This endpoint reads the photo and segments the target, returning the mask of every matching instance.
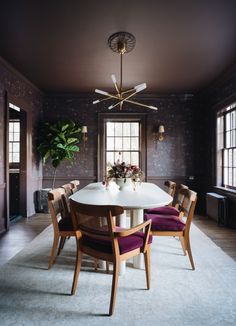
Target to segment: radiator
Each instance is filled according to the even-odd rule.
[[[220,195],[216,193],[207,193],[206,196],[206,208],[207,216],[217,221],[218,225],[222,225],[226,226],[227,222],[227,197]]]

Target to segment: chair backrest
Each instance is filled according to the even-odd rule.
[[[74,180],[70,181],[70,183],[72,187],[72,193],[76,193],[74,192],[78,191],[79,185],[80,185],[80,181],[78,180]]]
[[[113,233],[116,227],[114,217],[123,213],[124,211],[123,207],[110,205],[102,206],[91,205],[81,204],[71,199],[70,198],[70,202],[72,221],[74,230],[81,230],[82,236],[86,236],[90,238],[104,240],[110,240],[113,244],[113,251],[119,252],[118,246],[117,239],[114,238]]]
[[[52,220],[54,230],[58,231],[58,219],[59,215],[62,219],[65,215],[64,207],[62,201],[62,195],[65,194],[65,190],[62,188],[56,188],[48,192],[48,205],[50,212]]]
[[[176,183],[172,181],[168,180],[167,181],[166,180],[164,184],[167,188],[167,193],[173,197],[174,197],[175,192],[176,188]]]
[[[186,218],[186,230],[189,231],[192,219],[193,219],[195,209],[197,200],[197,193],[189,189],[184,189],[184,188],[179,191],[184,197],[184,199],[181,207],[181,211]]]
[[[175,204],[175,208],[181,210],[181,207],[183,203],[184,199],[184,194],[180,191],[183,189],[188,189],[188,186],[184,185],[185,184],[180,184],[178,189],[178,193]]]
[[[62,195],[62,201],[64,208],[65,216],[69,216],[70,214],[69,197],[69,196],[73,194],[73,190],[72,192],[73,187],[71,183],[67,183],[69,184],[65,184],[60,187],[64,189],[64,193]]]

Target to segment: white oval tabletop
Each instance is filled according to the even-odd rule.
[[[168,204],[174,199],[159,187],[154,184],[150,183],[142,182],[141,184],[137,184],[135,191],[132,187],[128,187],[120,191],[115,183],[116,182],[111,182],[107,189],[101,182],[88,184],[87,186],[70,196],[70,198],[80,203],[86,204],[97,205],[117,205],[122,206],[126,209],[143,209],[163,206]]]

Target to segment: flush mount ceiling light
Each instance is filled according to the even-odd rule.
[[[110,75],[115,88],[116,92],[115,94],[110,93],[102,90],[96,89],[95,90],[96,93],[106,96],[105,98],[98,100],[93,101],[93,105],[105,101],[114,99],[117,101],[107,108],[110,110],[118,106],[122,109],[123,103],[125,102],[141,106],[150,109],[157,110],[157,107],[144,104],[131,100],[132,97],[146,88],[146,83],[143,83],[133,87],[133,88],[124,90],[123,85],[123,54],[130,52],[134,49],[136,40],[132,34],[125,32],[118,32],[110,36],[108,40],[108,44],[111,50],[119,54],[120,54],[120,83],[118,84],[115,74]]]

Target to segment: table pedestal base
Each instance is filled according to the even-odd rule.
[[[131,211],[131,226],[133,227],[139,224],[143,223],[143,209],[136,209]],[[144,259],[143,254],[141,254],[134,257],[133,258],[133,267],[136,268],[140,269],[144,269]]]

